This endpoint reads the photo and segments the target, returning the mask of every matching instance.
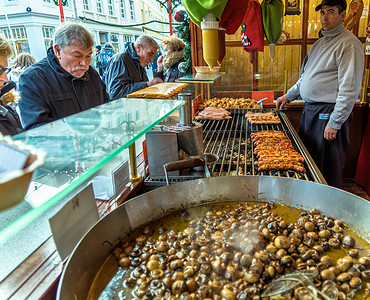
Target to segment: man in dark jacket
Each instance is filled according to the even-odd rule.
[[[136,39],[135,43],[127,43],[124,52],[115,54],[108,63],[108,64],[105,74],[105,81],[107,85],[107,90],[112,100],[124,97],[128,94],[155,84],[163,82],[160,78],[155,78],[149,82],[145,69],[145,67],[150,63],[151,63],[159,48],[158,44],[152,37],[143,34]]]
[[[52,47],[48,49],[47,56],[37,63],[26,69],[19,79],[19,89],[21,96],[21,100],[19,103],[19,109],[23,127],[27,129],[65,117],[99,105],[109,101],[109,97],[106,91],[106,87],[96,70],[89,66],[91,60],[93,41],[92,35],[82,26],[76,23],[69,23],[67,22],[59,27],[56,31]]]

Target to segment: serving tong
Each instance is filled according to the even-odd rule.
[[[288,274],[284,275],[276,279],[269,284],[265,289],[261,295],[262,298],[266,297],[270,299],[281,299],[282,295],[286,292],[293,289],[299,285],[303,287],[314,300],[324,299],[327,300],[337,299],[335,291],[338,292],[337,288],[334,286],[330,286],[333,292],[331,296],[326,295],[321,291],[317,289],[312,281],[318,274],[318,270],[301,270]]]
[[[191,156],[186,159],[167,163],[163,166],[167,185],[170,185],[170,182],[169,177],[167,172],[187,169],[201,166],[205,166],[204,167],[205,174],[207,178],[211,177],[211,175],[208,166],[217,162],[219,158],[218,156],[212,153],[204,153],[201,155],[195,156]]]

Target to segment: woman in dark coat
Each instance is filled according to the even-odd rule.
[[[184,53],[183,52],[185,46],[184,42],[180,39],[171,35],[170,37],[164,40],[161,44],[164,49],[164,55],[158,58],[157,63],[159,68],[154,73],[154,77],[159,77],[165,82],[174,82],[178,78],[186,75],[179,70],[179,64],[184,61],[183,58]]]
[[[7,74],[11,68],[8,68],[8,58],[13,55],[13,49],[11,43],[6,39],[4,35],[0,33],[0,132],[4,135],[13,135],[24,131],[22,127],[18,116],[16,112],[9,104],[16,102],[19,98],[18,94],[13,90],[14,86],[9,85],[9,80]]]

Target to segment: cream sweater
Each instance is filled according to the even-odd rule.
[[[290,89],[285,96],[291,101],[295,99],[300,95],[307,102],[335,103],[334,110],[329,119],[328,126],[339,130],[350,114],[356,101],[360,94],[364,69],[364,50],[362,45],[358,38],[345,28],[343,23],[331,30],[327,31],[322,31],[323,36],[313,45],[308,54],[308,60],[302,75],[295,85]]]

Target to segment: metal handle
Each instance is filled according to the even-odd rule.
[[[167,163],[163,166],[166,179],[167,185],[170,185],[170,181],[167,172],[173,171],[186,169],[194,167],[203,166],[205,167],[207,177],[210,177],[210,174],[208,168],[207,168],[205,160],[199,157],[195,157],[195,158],[188,159]]]

